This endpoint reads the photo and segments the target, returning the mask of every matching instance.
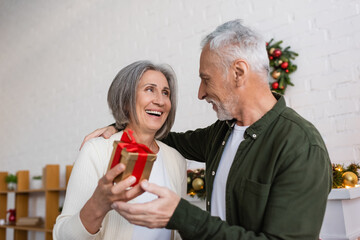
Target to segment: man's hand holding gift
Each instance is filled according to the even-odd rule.
[[[166,226],[180,201],[180,197],[174,192],[165,187],[161,187],[155,184],[151,183],[144,179],[140,184],[135,186],[141,186],[142,190],[149,192],[158,196],[158,198],[152,201],[145,203],[130,203],[122,201],[117,201],[113,203],[111,207],[130,222],[137,225],[144,226],[150,228],[163,228]]]

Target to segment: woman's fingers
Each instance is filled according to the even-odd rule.
[[[128,201],[140,195],[144,192],[139,184],[138,184],[133,187],[130,187],[136,182],[136,178],[133,176],[129,176],[129,177],[119,182],[115,185],[113,186],[111,191],[115,198],[114,200],[117,201]]]
[[[120,163],[118,164],[107,172],[100,180],[104,184],[113,184],[115,178],[125,170],[125,165],[122,163]]]

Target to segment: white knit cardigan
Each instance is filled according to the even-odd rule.
[[[68,185],[62,212],[57,218],[53,231],[53,240],[90,240],[107,239],[111,240],[120,239],[128,240],[132,238],[134,224],[131,224],[114,210],[109,211],[103,220],[101,229],[95,234],[90,234],[85,228],[80,220],[79,213],[82,208],[93,193],[98,184],[98,180],[105,175],[113,149],[113,142],[120,139],[123,133],[122,131],[108,139],[100,138],[96,138],[89,141],[84,145],[74,165]],[[165,144],[159,141],[156,141],[162,153],[164,165],[170,180],[170,189],[183,197],[186,195],[187,178],[186,171],[186,161],[176,150]],[[173,231],[172,235],[172,239],[181,239],[178,233]],[[135,200],[130,201],[135,203]]]

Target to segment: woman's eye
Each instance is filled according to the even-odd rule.
[[[167,91],[163,91],[163,95],[168,96],[171,94]]]
[[[153,92],[153,88],[146,88],[145,91],[152,92]]]

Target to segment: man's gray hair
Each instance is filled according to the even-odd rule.
[[[224,68],[224,72],[227,73],[228,69],[236,59],[242,59],[248,62],[251,69],[259,73],[262,73],[268,75],[269,71],[269,61],[266,49],[266,43],[259,34],[247,27],[243,26],[241,20],[237,19],[232,21],[227,22],[219,26],[211,33],[204,38],[201,43],[202,49],[209,43],[210,50],[216,53],[219,57]]]
[[[136,91],[140,79],[147,70],[153,70],[161,72],[166,78],[169,84],[170,92],[171,109],[169,113],[168,117],[163,125],[156,133],[155,138],[158,139],[162,139],[168,134],[174,123],[177,104],[177,87],[176,76],[172,68],[166,64],[157,65],[149,61],[137,61],[121,69],[113,81],[109,89],[107,98],[109,107],[116,121],[116,126],[119,130],[123,130],[132,119],[139,123],[136,110]]]

